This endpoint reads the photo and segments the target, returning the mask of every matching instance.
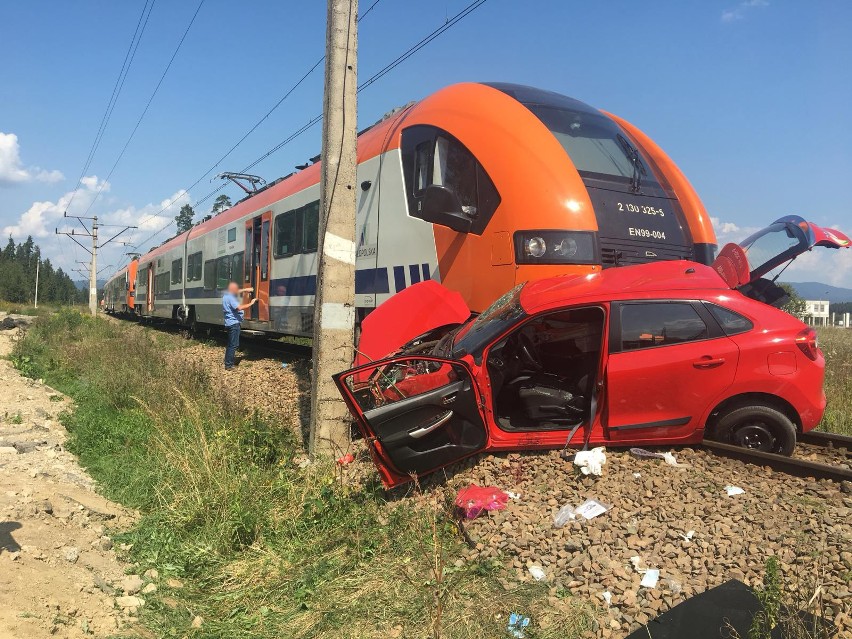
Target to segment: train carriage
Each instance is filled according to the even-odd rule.
[[[107,281],[103,288],[102,306],[105,312],[113,314],[126,314],[135,312],[135,296],[137,260],[133,259],[127,266],[122,268]]]
[[[562,95],[519,85],[463,83],[449,87],[393,113],[358,136],[355,305],[360,319],[390,296],[419,281],[435,279],[460,292],[472,311],[482,311],[490,301],[521,282],[567,273],[588,274],[619,265],[673,259],[711,263],[717,246],[710,219],[693,188],[675,165],[651,139],[628,122]],[[312,331],[320,207],[320,165],[316,163],[273,184],[140,257],[134,283],[136,314],[193,323],[222,324],[221,295],[230,279],[254,288],[260,301],[247,312],[245,328],[276,334],[310,335]]]

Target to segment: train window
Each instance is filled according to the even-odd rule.
[[[266,220],[262,222],[261,241],[260,272],[261,281],[265,281],[268,279],[269,257],[269,240],[270,222]]]
[[[479,161],[461,142],[445,131],[432,126],[416,125],[403,131],[401,147],[410,215],[424,220],[481,235],[502,200],[496,187]],[[427,198],[428,187],[434,185],[439,186],[453,194],[457,200],[460,211],[446,211],[436,217],[424,211],[424,203]]]
[[[183,262],[182,258],[172,261],[171,268],[171,284],[181,284],[183,275],[182,273],[183,267]]]
[[[225,256],[217,259],[216,262],[216,289],[226,289],[231,280],[231,256]]]
[[[477,162],[471,153],[458,142],[442,135],[436,139],[434,150],[433,171],[431,183],[449,188],[455,193],[462,205],[462,212],[474,219],[477,215]]]
[[[234,281],[238,281],[242,277],[243,271],[243,260],[244,254],[241,252],[232,255],[231,279]]]
[[[195,252],[197,253],[190,254],[187,259],[187,272],[186,277],[187,281],[199,281],[202,277],[202,252]]]
[[[275,218],[275,239],[273,247],[273,256],[277,258],[293,255],[299,251],[297,244],[298,209],[282,213]]]
[[[204,263],[204,290],[211,290],[215,289],[216,283],[216,260],[209,260]]]
[[[236,227],[233,227],[227,230],[227,242],[230,243],[235,242],[236,240],[237,231]]]
[[[414,184],[413,191],[415,196],[420,196],[429,184],[429,173],[428,171],[431,158],[432,145],[431,140],[418,144],[415,150],[415,160],[414,164],[415,168]]]
[[[615,122],[602,114],[590,111],[526,103],[527,108],[548,128],[564,149],[578,171],[586,177],[594,177],[626,183],[632,182],[637,171],[642,185],[660,187],[641,152],[629,141]]]
[[[319,201],[316,201],[302,207],[303,215],[303,221],[302,226],[303,230],[302,253],[312,253],[317,251],[318,245],[319,221]]]
[[[710,338],[708,328],[690,302],[651,303],[630,303],[622,305],[620,314],[621,330],[621,347],[624,351],[696,341]]]
[[[252,248],[252,226],[250,222],[246,227],[245,236],[244,262],[247,266],[245,269],[245,283],[251,283],[252,270],[250,257]]]

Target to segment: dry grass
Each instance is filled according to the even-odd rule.
[[[820,344],[826,359],[825,391],[828,399],[828,405],[819,429],[830,432],[852,435],[852,329],[824,327],[818,329]]]

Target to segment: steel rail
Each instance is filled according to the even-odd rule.
[[[830,448],[845,448],[852,454],[852,436],[818,431],[811,431],[797,435],[797,442]]]
[[[772,453],[763,452],[705,439],[701,445],[714,455],[733,458],[748,463],[763,466],[768,466],[775,470],[799,477],[810,477],[816,479],[827,479],[838,482],[847,481],[852,481],[852,470],[835,466]]]

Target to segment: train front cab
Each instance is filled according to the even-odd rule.
[[[469,83],[450,86],[415,104],[396,121],[388,146],[399,144],[408,215],[432,223],[438,266],[438,276],[447,287],[460,291],[473,311],[480,311],[517,283],[568,273],[594,273],[606,267],[671,259],[689,259],[710,264],[717,245],[710,219],[693,188],[669,157],[646,135],[627,122],[562,95],[518,85]],[[404,245],[405,239],[387,240],[395,232],[382,226],[380,243],[386,247],[391,241]]]

